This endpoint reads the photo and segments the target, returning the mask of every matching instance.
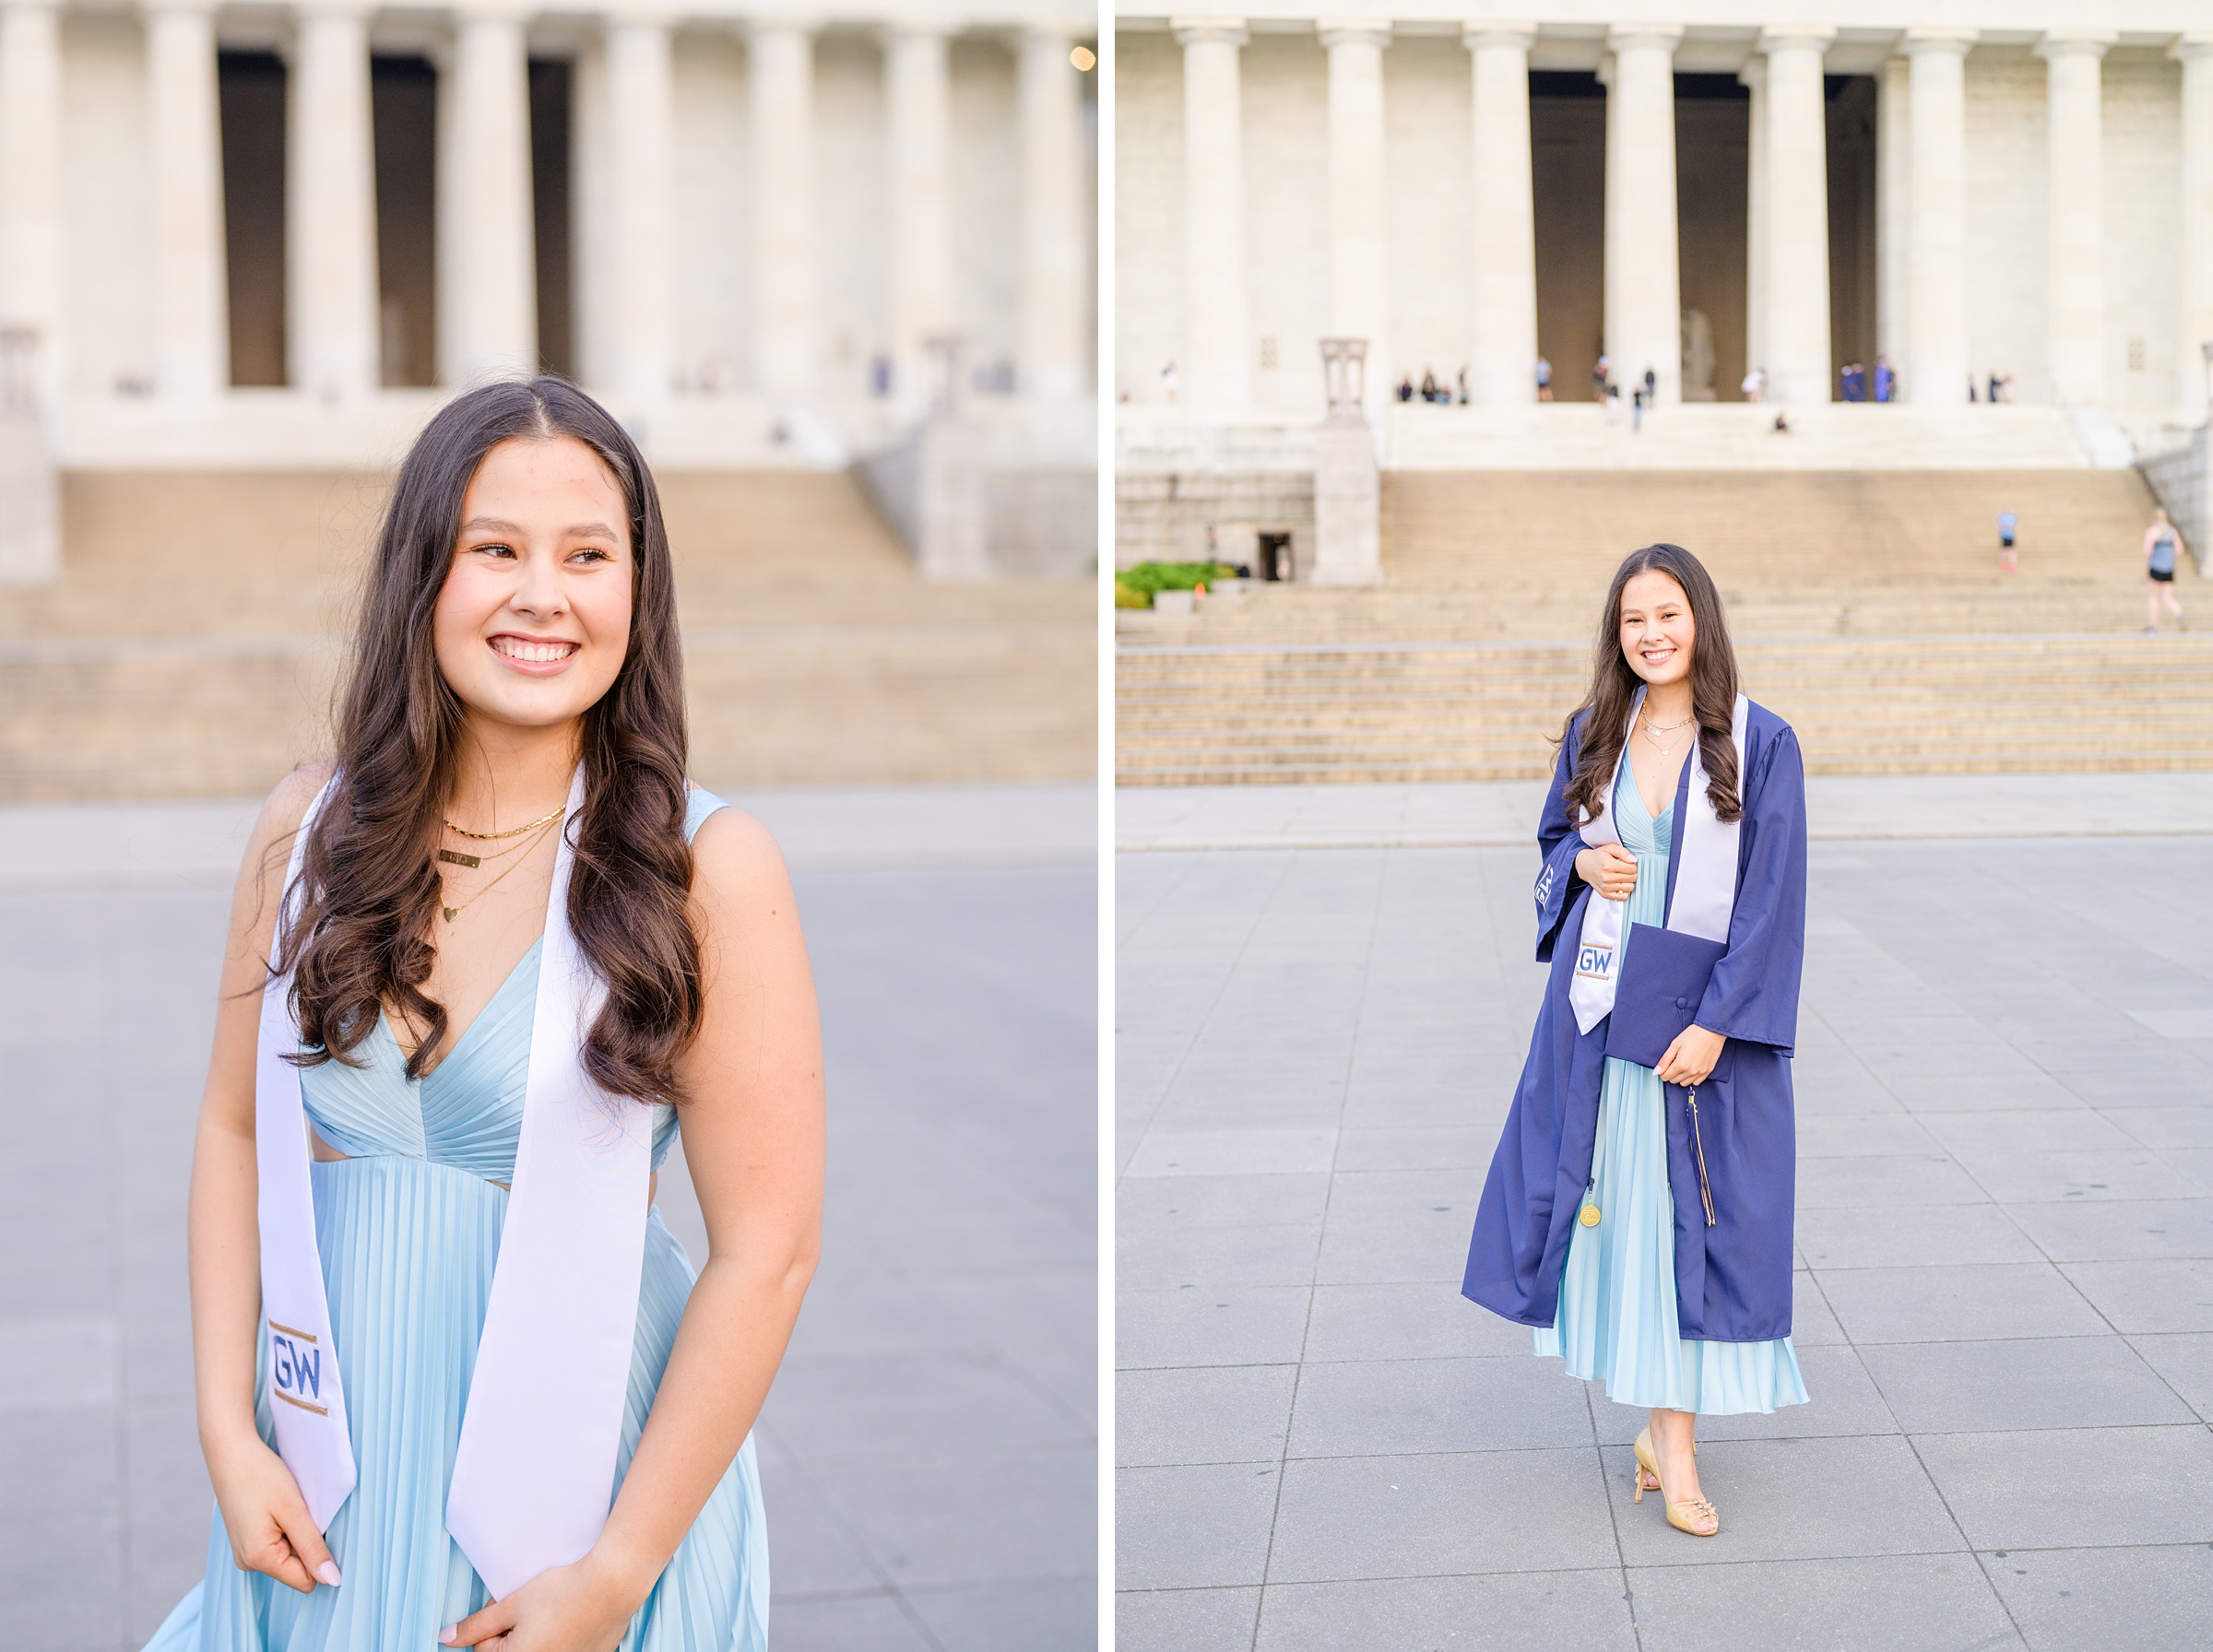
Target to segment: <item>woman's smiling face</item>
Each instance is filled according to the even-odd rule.
[[[515,438],[502,442],[486,454],[467,490],[451,562],[433,615],[433,644],[441,674],[474,716],[506,725],[543,728],[575,719],[607,693],[626,657],[632,616],[634,560],[622,490],[597,453],[572,436],[547,439]]]
[[[1685,679],[1690,669],[1696,630],[1689,602],[1681,585],[1666,572],[1649,570],[1630,577],[1622,590],[1618,631],[1621,648],[1633,671],[1648,684],[1661,686]]]

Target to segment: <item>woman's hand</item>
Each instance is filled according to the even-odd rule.
[[[1606,900],[1626,901],[1634,891],[1639,877],[1635,856],[1616,844],[1604,844],[1579,851],[1574,863],[1577,875]]]
[[[514,1592],[441,1633],[441,1646],[501,1647],[505,1652],[609,1652],[618,1645],[651,1587],[640,1588],[597,1551],[573,1564],[548,1569]]]
[[[239,1569],[264,1574],[302,1593],[312,1593],[318,1582],[337,1587],[341,1575],[314,1524],[290,1468],[257,1434],[249,1433],[205,1454],[223,1522]]]
[[[1716,1065],[1726,1043],[1724,1036],[1694,1024],[1685,1029],[1671,1044],[1654,1070],[1663,1081],[1692,1088],[1704,1081]]]

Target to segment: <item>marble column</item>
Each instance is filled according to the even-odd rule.
[[[1093,355],[1088,336],[1086,230],[1089,204],[1081,76],[1071,60],[1073,39],[1052,30],[1033,30],[1023,36],[1018,62],[1018,121],[1023,165],[1023,247],[1018,383],[1024,395],[1056,401],[1083,396],[1091,377],[1087,368]]]
[[[1902,377],[1905,400],[1923,406],[1953,407],[1966,403],[1970,372],[1967,330],[1963,60],[1976,38],[1973,30],[1917,29],[1908,30],[1902,46],[1911,62],[1911,243],[1909,289],[1910,329]]]
[[[364,398],[381,384],[380,304],[367,6],[360,0],[309,0],[300,7],[287,100],[290,152],[287,158],[287,277],[289,380],[321,402],[338,403]]]
[[[1877,349],[1895,368],[1905,356],[1910,331],[1911,161],[1910,61],[1895,55],[1883,61],[1876,77],[1877,205]]]
[[[1329,325],[1331,336],[1368,340],[1366,406],[1371,419],[1381,416],[1400,374],[1391,347],[1388,243],[1388,184],[1382,57],[1391,37],[1388,22],[1318,22],[1318,39],[1328,53],[1329,261]]]
[[[533,373],[538,366],[533,200],[525,20],[522,11],[478,4],[458,16],[451,52],[440,73],[436,182],[438,367],[441,384],[458,389],[491,377]]]
[[[894,392],[903,402],[917,407],[932,394],[929,338],[953,325],[951,242],[948,191],[949,86],[946,37],[936,30],[901,26],[888,35],[885,58],[892,256],[889,296]]]
[[[753,166],[754,356],[759,389],[774,397],[805,396],[817,389],[815,287],[814,69],[812,35],[804,26],[763,21],[751,30],[749,47],[750,124]]]
[[[1239,53],[1248,37],[1241,19],[1174,18],[1171,25],[1184,50],[1186,266],[1185,360],[1181,376],[1189,406],[1201,410],[1235,410],[1250,406],[1252,392],[1245,266]]]
[[[1473,63],[1473,319],[1470,395],[1478,405],[1516,405],[1535,401],[1534,363],[1538,353],[1528,56],[1536,30],[1533,22],[1469,25],[1462,35]]]
[[[1769,366],[1769,59],[1754,55],[1737,72],[1737,84],[1750,94],[1750,116],[1744,131],[1744,371]],[[1722,398],[1728,399],[1728,384],[1714,384]]]
[[[1739,73],[1738,79],[1748,90],[1747,167],[1746,360],[1747,370],[1766,370],[1769,360],[1768,285],[1769,273],[1769,155],[1768,65],[1764,57],[1753,55]]]
[[[2208,369],[2203,347],[2213,343],[2213,31],[2189,33],[2169,49],[2169,55],[2181,61],[2183,73],[2181,136],[2180,269],[2174,402],[2195,419],[2203,419],[2208,411]]]
[[[610,186],[607,199],[610,233],[604,250],[608,265],[610,388],[619,398],[618,415],[633,420],[647,417],[670,395],[676,371],[674,307],[672,18],[627,10],[608,21],[605,39],[605,87],[612,119],[607,123]]]
[[[149,156],[148,187],[153,217],[151,269],[154,382],[158,395],[170,399],[198,399],[215,395],[229,385],[228,289],[213,0],[150,0],[146,7],[147,107]]]
[[[2062,405],[2102,404],[2105,399],[2105,352],[2104,250],[2101,179],[2101,57],[2116,37],[2109,32],[2069,30],[2046,33],[2035,50],[2047,63],[2046,315],[2047,363],[2053,400]]]
[[[30,327],[39,333],[39,388],[49,408],[66,379],[64,360],[65,277],[63,190],[62,66],[58,20],[59,0],[11,0],[0,7],[0,325]]]
[[[1767,59],[1765,110],[1767,129],[1766,235],[1769,272],[1765,287],[1767,365],[1770,399],[1789,405],[1824,404],[1831,399],[1829,271],[1823,54],[1835,31],[1831,28],[1794,26],[1763,31],[1759,44]]]
[[[1604,347],[1626,398],[1649,369],[1654,373],[1658,406],[1680,402],[1681,328],[1672,53],[1683,32],[1677,26],[1623,25],[1610,30],[1605,145]]]

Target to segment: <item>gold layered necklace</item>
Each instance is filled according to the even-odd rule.
[[[553,810],[533,821],[506,831],[479,833],[460,827],[447,819],[442,819],[446,828],[460,836],[476,841],[498,841],[519,836],[556,820],[565,812],[565,803]]]
[[[438,857],[441,861],[476,868],[484,858],[497,858],[519,850],[515,858],[470,899],[455,905],[440,904],[444,919],[451,926],[464,912],[486,895],[528,857],[528,853],[548,836],[565,813],[565,805],[550,815],[506,833],[469,833],[447,821],[446,825],[462,835],[484,841],[515,836],[523,832],[536,832],[537,835],[488,857],[467,856],[440,848]]]
[[[1680,739],[1663,746],[1658,737],[1660,733],[1672,733],[1692,726],[1697,721],[1695,714],[1673,725],[1655,725],[1647,718],[1639,717],[1639,726],[1650,743],[1664,757],[1671,755],[1680,743]]]

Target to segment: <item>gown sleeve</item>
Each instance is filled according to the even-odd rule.
[[[1538,841],[1544,862],[1533,890],[1537,924],[1536,961],[1544,963],[1551,961],[1558,933],[1574,903],[1576,891],[1585,886],[1574,869],[1575,858],[1584,845],[1566,803],[1566,792],[1572,776],[1583,723],[1580,716],[1572,723],[1562,747],[1541,816]]]
[[[1743,828],[1742,870],[1725,954],[1715,965],[1696,1020],[1697,1024],[1728,1038],[1766,1044],[1786,1056],[1793,1053],[1803,962],[1806,880],[1806,832],[1803,760],[1793,731],[1780,726],[1754,765],[1758,773],[1749,787]]]

